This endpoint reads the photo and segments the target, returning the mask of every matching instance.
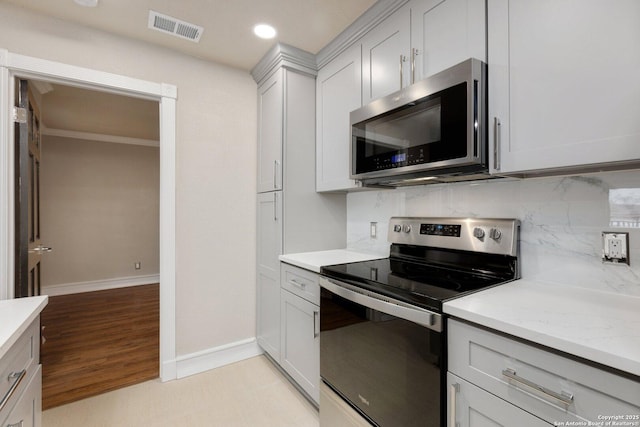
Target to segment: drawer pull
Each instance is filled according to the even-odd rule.
[[[20,420],[18,423],[12,424],[7,424],[7,427],[23,427],[24,425],[24,420]]]
[[[24,368],[22,371],[9,374],[7,380],[10,381],[13,379],[15,381],[13,383],[0,403],[0,411],[2,411],[9,401],[21,382],[25,376],[27,371]]]
[[[314,334],[314,339],[318,337],[320,333],[319,323],[321,323],[318,321],[319,317],[319,311],[315,310],[314,310],[313,314]]]
[[[297,281],[293,279],[291,279],[290,282],[291,283],[296,286],[303,290],[305,289],[306,285],[307,284],[303,283]]]
[[[557,400],[566,405],[572,404],[574,398],[573,394],[563,391],[561,393],[557,393],[522,377],[518,376],[514,370],[510,369],[506,369],[502,371],[503,375],[513,380],[518,383],[522,384],[535,390],[545,395]]]
[[[450,385],[450,417],[449,426],[453,427],[457,427],[460,425],[456,421],[456,413],[457,409],[456,408],[457,394],[460,390],[460,386],[457,382]]]

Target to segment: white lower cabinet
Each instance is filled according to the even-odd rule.
[[[258,216],[257,269],[257,339],[259,344],[274,360],[279,361],[280,355],[280,265],[278,257],[282,252],[282,192],[259,193],[257,197]]]
[[[449,319],[448,324],[448,380],[449,384],[448,408],[455,407],[456,421],[462,425],[542,425],[509,422],[510,418],[504,418],[501,407],[521,410],[523,414],[529,414],[549,424],[560,425],[597,425],[613,416],[640,416],[640,382],[625,376],[564,356],[507,336],[466,323]],[[479,390],[468,391],[471,385]],[[460,391],[454,389],[459,384]],[[480,398],[481,393],[488,394]]]
[[[39,427],[41,423],[41,412],[42,380],[41,367],[39,363],[40,345],[40,321],[38,316],[5,354],[0,361],[0,427]]]
[[[281,358],[280,362],[281,366],[291,377],[315,402],[319,404],[319,385],[320,381],[319,362],[319,334],[320,330],[319,305],[319,287],[317,274],[282,263],[281,276],[282,280],[281,299]]]
[[[448,372],[447,377],[447,388],[449,395],[447,412],[448,420],[448,426],[455,427],[479,427],[500,426],[509,427],[513,426],[526,427],[542,427],[549,426],[549,424],[510,403]]]

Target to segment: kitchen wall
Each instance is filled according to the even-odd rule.
[[[566,286],[581,287],[636,296],[640,296],[640,230],[636,228],[621,228],[612,226],[610,215],[626,217],[628,225],[636,224],[640,214],[640,171],[627,171],[592,174],[580,176],[551,177],[520,180],[514,179],[491,180],[466,183],[428,185],[401,189],[350,193],[347,198],[347,243],[350,248],[387,254],[390,243],[386,241],[388,221],[391,216],[434,216],[518,218],[521,222],[521,255],[522,277]],[[602,252],[601,235],[603,231],[630,232],[630,266],[603,264],[601,260]],[[373,221],[378,222],[379,231],[377,240],[369,238],[369,223]],[[615,193],[615,189],[637,189],[621,195]]]
[[[41,187],[40,207],[43,244],[55,248],[52,252],[42,257],[43,294],[50,294],[52,287],[98,281],[105,282],[137,276],[159,275],[159,148],[153,147],[90,141],[48,136],[44,136],[42,144]],[[141,261],[141,268],[135,271],[134,264]]]
[[[176,254],[176,347],[178,357],[255,337],[255,308],[256,174],[256,84],[247,72],[200,60],[165,49],[119,37],[33,13],[0,2],[0,47],[16,53],[177,86],[176,223]]]

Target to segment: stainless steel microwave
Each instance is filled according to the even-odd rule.
[[[488,178],[488,159],[486,113],[486,63],[472,58],[387,96],[376,100],[365,106],[350,113],[352,131],[351,148],[351,178],[362,181],[363,185],[400,186]]]

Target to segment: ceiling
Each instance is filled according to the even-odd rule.
[[[54,17],[112,33],[166,47],[192,56],[246,70],[252,69],[267,51],[277,42],[288,44],[315,54],[373,4],[376,0],[100,0],[96,8],[80,7],[72,0],[2,0],[8,3]],[[199,43],[179,38],[147,28],[149,9],[205,28]],[[268,23],[276,27],[278,34],[275,40],[262,40],[253,35],[252,28],[257,23]]]

